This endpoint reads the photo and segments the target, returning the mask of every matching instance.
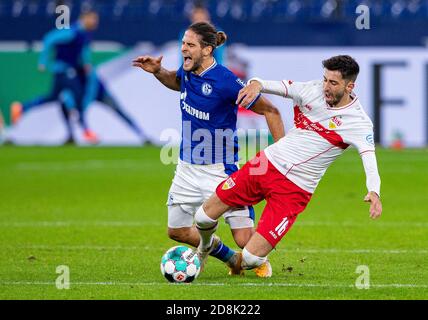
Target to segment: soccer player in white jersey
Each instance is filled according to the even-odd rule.
[[[192,24],[185,33],[182,42],[183,65],[177,71],[168,71],[161,66],[162,57],[141,56],[134,60],[134,65],[152,74],[163,84],[170,89],[181,92],[180,107],[182,114],[182,139],[180,149],[180,157],[168,198],[168,234],[171,239],[197,247],[200,241],[199,234],[194,225],[194,216],[197,209],[211,196],[218,184],[238,169],[236,164],[238,160],[238,142],[236,131],[238,96],[245,84],[229,70],[216,62],[213,56],[214,50],[225,42],[227,38],[225,32],[219,32],[209,23],[201,22]],[[254,211],[251,206],[238,206],[229,210],[225,215],[225,221],[230,227],[236,244],[243,248],[254,232]],[[275,142],[284,136],[284,128],[279,111],[266,99],[258,94],[245,106],[255,112],[264,115]],[[216,238],[210,254],[227,263],[235,252]],[[255,271],[259,277],[271,277],[271,268],[268,261]]]
[[[357,96],[353,92],[359,69],[357,62],[349,56],[341,55],[323,61],[324,71],[324,81],[294,82],[289,80],[277,81],[267,81],[256,78],[250,79],[247,86],[240,91],[239,98],[244,106],[261,92],[282,96],[294,100],[294,126],[284,137],[261,152],[218,186],[215,194],[198,209],[195,218],[201,238],[198,253],[204,262],[211,249],[212,236],[216,229],[218,218],[225,212],[233,207],[256,204],[265,198],[267,203],[261,216],[255,233],[242,251],[234,254],[229,263],[234,266],[233,273],[240,274],[246,269],[256,268],[266,262],[267,256],[292,226],[300,212],[304,210],[323,175],[331,163],[335,160],[351,145],[358,149],[366,175],[366,184],[368,192],[363,201],[370,202],[370,217],[376,219],[381,215],[382,207],[380,199],[380,179],[377,168],[372,122],[364,111]]]

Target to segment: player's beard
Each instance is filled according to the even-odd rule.
[[[200,67],[201,69],[202,63],[202,57],[197,57],[199,58],[193,58],[193,65],[190,71],[192,72],[196,72]]]
[[[337,105],[342,99],[345,93],[345,90],[341,91],[343,92],[339,92],[335,94],[331,92],[330,91],[330,95],[332,95],[332,99],[330,101],[326,102],[333,107]]]
[[[202,57],[200,56],[198,57],[192,57],[192,63],[191,67],[187,69],[184,65],[184,70],[188,72],[194,72],[201,68],[202,62]]]

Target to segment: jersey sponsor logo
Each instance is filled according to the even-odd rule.
[[[202,84],[202,93],[207,96],[211,94],[213,90],[211,85],[205,82],[205,83]]]
[[[308,105],[307,103],[304,107],[310,111],[312,111],[312,106]]]
[[[183,110],[187,113],[199,119],[209,121],[210,119],[210,113],[201,111],[188,105],[185,101],[182,101],[182,110]]]
[[[236,79],[236,82],[242,86],[243,87],[245,87],[246,86],[244,82],[240,79],[238,79],[240,78]]]
[[[294,122],[296,127],[301,129],[315,132],[325,139],[333,145],[340,148],[345,149],[350,145],[343,142],[342,137],[334,131],[329,130],[317,122],[313,122],[308,118],[300,111],[299,106],[294,106]]]
[[[287,227],[289,222],[287,217],[281,221],[275,229],[276,234],[279,236],[281,236],[285,231]]]
[[[222,190],[227,190],[232,188],[235,186],[235,182],[234,181],[230,176],[224,183],[222,187]]]
[[[370,134],[366,136],[366,140],[370,145],[374,145],[374,138],[373,134]]]

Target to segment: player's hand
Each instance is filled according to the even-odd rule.
[[[371,202],[369,211],[370,213],[370,218],[375,219],[379,218],[382,212],[382,205],[379,197],[376,193],[371,191],[365,196],[364,201],[367,202]]]
[[[155,57],[147,56],[140,56],[133,60],[133,66],[141,68],[145,71],[154,74],[158,73],[161,69],[161,62],[164,56],[160,56],[156,58]]]
[[[257,81],[251,81],[251,83],[245,87],[240,90],[236,102],[236,104],[246,108],[249,105],[253,102],[260,93],[262,89],[262,85]]]

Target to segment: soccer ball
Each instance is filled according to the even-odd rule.
[[[199,258],[196,253],[191,249],[185,246],[175,246],[166,251],[166,252],[162,257],[160,266],[162,275],[164,275],[167,280],[171,282],[180,283],[189,283],[196,279],[200,272],[200,262]]]

